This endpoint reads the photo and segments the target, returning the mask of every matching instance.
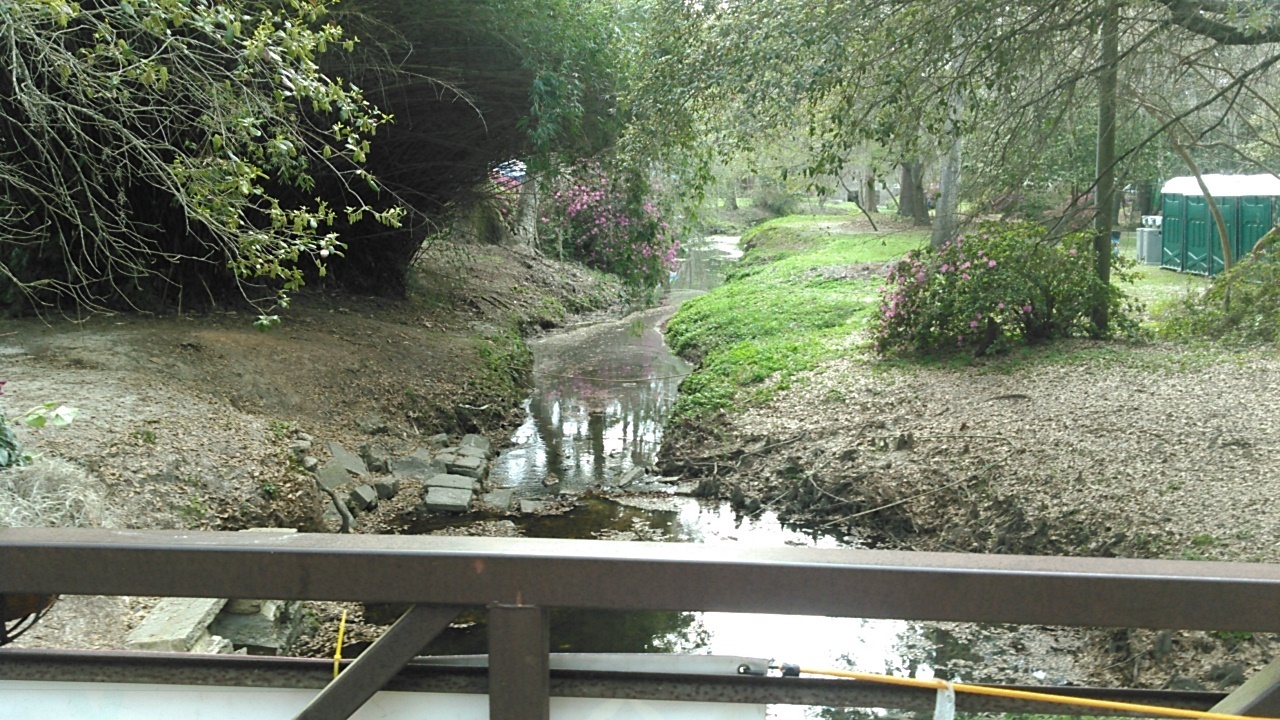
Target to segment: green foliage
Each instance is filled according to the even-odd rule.
[[[772,185],[764,182],[752,192],[750,198],[752,206],[763,210],[776,217],[787,216],[796,212],[799,202],[796,196]]]
[[[553,179],[542,201],[541,218],[542,233],[547,250],[556,252],[597,269],[617,275],[635,291],[649,291],[666,279],[675,262],[679,243],[660,210],[649,198],[651,191],[649,183],[637,174],[610,172],[598,163],[588,163],[564,170]]]
[[[907,247],[918,248],[925,238],[919,232],[893,237],[878,235],[826,235],[806,227],[804,220],[784,218],[760,229],[745,243],[750,247],[740,262],[751,271],[731,275],[727,282],[705,295],[686,302],[668,324],[667,339],[674,352],[700,361],[698,371],[683,382],[674,415],[677,419],[715,413],[743,403],[761,403],[788,386],[798,374],[816,367],[821,362],[853,351],[854,332],[864,327],[875,310],[877,280],[872,272],[850,274],[847,270],[900,257]]]
[[[22,415],[12,420],[12,424],[21,424],[36,429],[49,426],[59,427],[71,424],[78,413],[77,409],[64,406],[53,401],[32,408]],[[0,468],[27,465],[33,457],[24,452],[4,413],[0,410]],[[6,381],[0,381],[0,395],[2,395]]]
[[[327,18],[330,1],[274,3],[92,2],[82,4],[16,0],[0,9],[0,40],[8,50],[8,71],[0,84],[0,182],[0,301],[46,303],[65,297],[89,307],[135,303],[190,274],[221,275],[230,284],[266,283],[279,296],[302,285],[307,266],[324,274],[324,259],[344,248],[333,226],[339,214],[366,212],[388,226],[399,224],[403,209],[375,198],[379,184],[362,168],[377,128],[391,119],[366,102],[359,89],[321,72],[317,59],[333,47],[352,48],[355,42]],[[316,198],[317,177],[337,180],[338,191]]]
[[[1231,269],[1218,275],[1206,291],[1165,308],[1160,317],[1160,335],[1172,339],[1204,339],[1219,340],[1234,344],[1270,344],[1280,339],[1280,252],[1275,245],[1275,238],[1280,236],[1273,231],[1261,240],[1253,253],[1239,259]]]
[[[286,438],[293,429],[292,423],[280,420],[271,420],[268,428],[271,435],[275,440],[282,440]]]
[[[22,450],[22,446],[6,419],[2,411],[0,414],[0,468],[9,467],[24,464],[25,456]]]
[[[940,353],[962,349],[979,354],[1007,349],[1015,345],[1081,335],[1099,337],[1105,334],[1091,322],[1091,310],[1100,302],[1111,306],[1111,331],[1132,336],[1138,332],[1135,304],[1114,284],[1103,284],[1094,273],[1092,239],[1087,233],[1074,233],[1054,242],[1041,225],[1028,223],[984,223],[971,233],[942,246],[907,255],[889,275],[877,325],[876,348],[887,355],[914,355]],[[1117,258],[1113,278],[1120,283],[1132,280],[1126,271],[1132,261]]]

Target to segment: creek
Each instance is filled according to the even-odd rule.
[[[692,367],[667,349],[661,329],[682,303],[716,286],[724,266],[741,255],[736,237],[707,237],[689,247],[659,306],[616,320],[593,322],[530,342],[534,357],[534,388],[525,406],[527,416],[491,469],[489,485],[512,490],[516,497],[532,503],[572,502],[573,508],[561,514],[525,514],[510,520],[528,537],[630,539],[763,546],[841,547],[854,540],[784,527],[770,511],[751,518],[738,515],[728,504],[680,495],[677,484],[642,479],[621,489],[618,485],[652,464],[662,439],[663,423],[676,399],[678,386]],[[970,647],[944,630],[900,621],[720,613],[555,611],[551,620],[552,652],[672,652],[750,656],[821,667],[953,678],[958,674],[947,669],[954,660],[974,661]],[[487,644],[482,621],[453,628],[427,648],[431,654],[483,653]],[[476,521],[472,518],[450,521],[430,517],[407,531],[421,533]],[[777,706],[770,717],[823,717],[818,710]]]

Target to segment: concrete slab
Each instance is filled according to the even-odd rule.
[[[482,435],[474,434],[466,434],[460,442],[459,446],[464,448],[468,447],[476,449],[484,453],[486,457],[492,452],[491,442]]]
[[[317,473],[317,479],[321,485],[327,489],[335,491],[344,486],[350,484],[353,480],[352,476],[348,473],[343,464],[335,459],[331,459],[322,466]]]
[[[539,501],[524,499],[519,500],[519,512],[522,514],[532,514],[540,512],[545,509],[546,505],[545,503]]]
[[[378,497],[377,491],[371,485],[360,485],[350,491],[347,502],[348,506],[356,510],[363,511],[369,510],[377,505]]]
[[[423,503],[428,511],[461,513],[466,512],[470,509],[472,494],[470,490],[462,490],[453,488],[437,487],[432,487],[427,490]]]
[[[337,462],[350,474],[354,477],[360,477],[368,474],[368,470],[363,459],[358,455],[347,450],[340,443],[334,442],[329,442],[328,447],[332,456],[332,460]]]
[[[487,470],[487,464],[485,460],[479,458],[462,455],[458,455],[452,462],[446,461],[446,470],[451,474],[468,476],[474,478],[483,478]]]
[[[208,627],[226,603],[226,599],[214,598],[165,598],[150,612],[139,626],[129,633],[126,639],[126,648],[130,650],[182,652],[190,651],[208,632]]]
[[[433,458],[432,453],[428,450],[420,449],[407,456],[390,459],[389,468],[392,475],[399,478],[423,480],[431,476],[445,471],[444,463]]]
[[[463,490],[468,492],[472,492],[474,488],[474,479],[470,477],[451,474],[437,474],[424,482],[424,487],[429,488],[436,487]]]
[[[227,639],[237,648],[244,648],[251,655],[278,655],[295,639],[300,629],[301,622],[300,603],[296,601],[267,600],[263,604],[261,612],[250,615],[239,615],[223,612],[210,625],[210,631]]]
[[[481,498],[481,502],[488,507],[501,511],[505,511],[510,510],[513,502],[513,493],[509,490],[497,490],[484,494]]]

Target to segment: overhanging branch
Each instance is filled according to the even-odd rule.
[[[1225,45],[1256,45],[1280,42],[1280,25],[1272,24],[1259,29],[1242,28],[1214,18],[1210,15],[1227,13],[1233,9],[1229,4],[1212,0],[1157,0],[1170,11],[1172,23],[1198,35],[1208,38]]]

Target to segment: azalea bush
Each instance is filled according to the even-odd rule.
[[[877,325],[875,346],[883,354],[927,354],[959,349],[979,355],[1017,345],[1076,335],[1107,336],[1091,320],[1091,309],[1104,302],[1110,309],[1110,332],[1133,336],[1139,328],[1133,314],[1139,308],[1114,284],[1103,284],[1094,271],[1092,239],[1088,233],[1074,233],[1053,241],[1039,224],[990,222],[940,247],[909,253],[888,275]],[[1113,262],[1113,280],[1131,283],[1132,261],[1117,257]]]
[[[561,173],[552,181],[542,200],[539,234],[549,249],[594,268],[617,275],[630,286],[641,291],[653,288],[666,279],[674,267],[679,248],[679,242],[658,206],[648,199],[650,189],[647,182],[611,174],[599,163],[576,166]]]

